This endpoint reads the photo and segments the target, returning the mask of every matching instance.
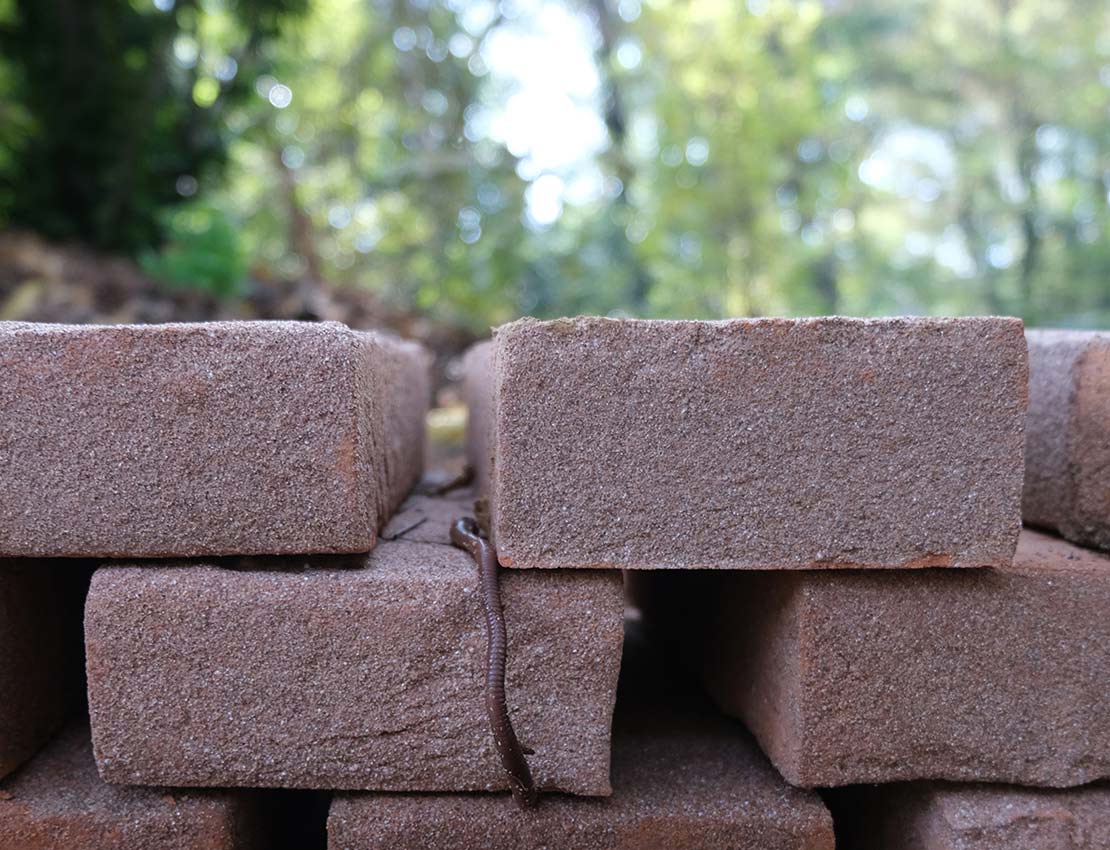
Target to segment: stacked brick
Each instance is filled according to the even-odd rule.
[[[146,557],[353,552],[369,551],[380,528],[421,473],[422,451],[416,429],[428,402],[427,364],[416,346],[331,323],[248,322],[151,326],[81,327],[0,323],[0,465],[0,537],[3,554],[18,557]]]
[[[1110,333],[1051,331],[1032,331],[1028,334],[1030,357],[1030,412],[1027,435],[1027,461],[1022,513],[1027,523],[1049,529],[1080,545],[1110,550]]]
[[[1110,788],[1104,783],[1064,791],[983,784],[952,784],[923,782],[900,785],[859,787],[830,794],[830,802],[838,822],[838,846],[852,850],[1023,850],[1037,847],[1047,850],[1100,850],[1110,845]]]
[[[0,324],[0,559],[0,841],[0,848],[279,848],[293,841],[279,823],[295,789],[330,794],[326,831],[298,848],[616,848],[982,850],[1016,846],[1085,850],[1110,846],[1110,562],[1109,470],[1110,351],[1102,335],[1038,335],[1007,319],[772,320],[665,322],[594,319],[510,323],[464,358],[469,456],[477,487],[438,496],[419,491],[429,362],[418,346],[333,324],[253,323],[96,328]],[[450,544],[452,523],[473,513],[495,547],[506,629],[506,708],[541,796],[536,808],[517,810],[491,725],[483,588],[470,555]],[[84,566],[73,558],[100,558],[83,606],[89,724],[72,708]]]
[[[822,787],[928,779],[1005,783],[1062,788],[1110,778],[1110,557],[1026,529],[1012,565],[991,569],[851,572],[807,571],[719,576],[702,574],[685,583],[670,577],[642,590],[644,608],[660,619],[682,619],[680,608],[698,610],[697,623],[671,623],[685,629],[687,648],[715,702],[727,713],[743,719],[781,773],[797,787]]]
[[[269,818],[260,795],[212,791],[170,793],[160,789],[109,786],[98,776],[87,729],[78,723],[67,728],[38,755],[3,785],[0,794],[0,847],[25,850],[77,850],[82,847],[99,850],[197,850],[201,848],[234,848],[238,850],[268,850],[273,846]]]
[[[287,566],[257,561],[234,571],[209,563],[103,567],[94,577],[86,608],[90,709],[100,773],[110,782],[150,785],[271,787],[406,791],[473,791],[507,789],[483,711],[484,633],[473,565],[464,553],[447,545],[399,540],[379,543],[372,552],[339,564],[302,559]],[[507,576],[501,591],[510,637],[507,678],[518,735],[535,751],[531,766],[540,789],[595,795],[609,794],[609,732],[620,660],[623,601],[619,576],[594,573]]]
[[[613,744],[613,795],[599,798],[545,797],[535,810],[522,814],[496,797],[472,795],[339,795],[332,805],[327,828],[333,850],[438,850],[442,848],[605,850],[612,848],[698,847],[707,850],[834,850],[831,816],[814,793],[786,787],[739,724],[726,720],[693,696],[691,687],[633,629],[624,657]]]
[[[93,328],[0,323],[0,462],[8,472],[0,486],[0,678],[0,780],[0,848],[308,848],[273,826],[290,800],[252,789],[453,792],[507,789],[485,711],[485,634],[474,564],[449,542],[448,525],[473,509],[473,498],[408,496],[422,474],[429,360],[418,346],[333,324],[247,323]],[[623,587],[616,572],[578,571],[505,577],[500,594],[509,631],[507,698],[518,732],[530,747],[533,774],[540,791],[609,795],[611,723],[623,641]],[[82,600],[89,723],[70,698],[79,673]],[[103,559],[93,576],[74,558]]]
[[[232,672],[223,659],[263,616],[269,598],[295,595],[307,575],[299,566],[323,553],[364,553],[422,472],[423,421],[428,398],[427,357],[414,345],[332,324],[250,323],[102,328],[2,323],[0,331],[0,556],[5,557],[0,574],[0,691],[0,774],[10,774],[0,789],[0,847],[265,847],[255,797],[242,793],[188,793],[163,802],[160,792],[114,789],[111,760],[93,768],[93,742],[133,719],[132,740],[164,718],[155,708],[168,708],[168,724],[192,741],[175,764],[164,764],[155,784],[180,786],[206,767],[208,755],[194,722],[221,708],[223,725],[237,729],[252,711],[255,735],[220,756],[202,784],[227,787],[244,760],[266,780],[270,754],[257,741],[296,749],[295,735],[264,723],[270,704],[215,704],[217,685]],[[90,610],[87,664],[91,683],[112,659],[98,652],[98,630],[127,639],[136,667],[112,670],[121,693],[89,692],[92,734],[79,726],[42,748],[73,711],[72,685],[81,675],[68,656],[80,637],[81,613],[65,603],[89,582],[80,565],[55,558],[174,556],[172,594],[161,613],[130,606],[165,565],[104,566],[92,583],[118,589],[110,621]],[[192,641],[206,645],[210,654],[193,656],[187,675],[159,694],[152,691],[156,668],[143,666],[143,649],[165,646],[164,663]],[[271,582],[254,599],[253,567],[239,558],[207,568],[211,556],[281,555],[263,568]],[[227,594],[227,608],[235,610],[236,594],[247,594],[239,621],[215,621],[207,607],[214,587]],[[254,631],[254,661],[274,661],[284,646],[267,645],[271,635]],[[133,687],[146,703],[130,702],[133,716],[111,701]],[[331,583],[339,591],[368,571],[364,563]],[[307,628],[313,631],[321,612],[308,610]]]
[[[515,568],[623,568],[651,633],[680,652],[721,711],[744,722],[783,780],[799,789],[823,789],[841,822],[839,846],[923,850],[1036,846],[1081,850],[1108,846],[1110,757],[1110,556],[1074,544],[1107,548],[1110,506],[1110,336],[1029,332],[1012,320],[826,320],[701,323],[580,320],[514,322],[467,356],[467,392],[475,427],[469,445],[502,565]]]

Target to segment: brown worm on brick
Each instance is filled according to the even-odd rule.
[[[508,776],[513,798],[522,809],[536,806],[538,797],[524,751],[515,734],[507,708],[505,686],[507,631],[501,601],[499,583],[499,566],[493,545],[481,535],[477,522],[473,518],[465,517],[458,520],[452,525],[450,534],[452,543],[470,554],[478,568],[480,590],[485,614],[487,635],[487,654],[485,700],[488,719],[504,770]]]

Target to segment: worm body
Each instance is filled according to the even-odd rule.
[[[519,807],[528,808],[537,804],[537,793],[524,752],[513,729],[507,706],[505,688],[507,632],[500,596],[499,579],[499,566],[493,546],[481,536],[476,520],[466,517],[456,521],[451,528],[451,540],[454,545],[468,552],[477,564],[480,588],[485,615],[487,635],[487,657],[485,699],[487,716],[503,767],[508,776],[513,796]]]

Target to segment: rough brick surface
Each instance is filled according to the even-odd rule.
[[[653,623],[678,628],[700,660],[706,683],[721,707],[745,720],[780,771],[792,784],[807,787],[919,779],[983,781],[1062,787],[1110,777],[1110,558],[1034,532],[1024,531],[1012,568],[961,570],[693,574],[640,577],[638,593]]]
[[[468,410],[466,438],[467,456],[469,464],[474,473],[474,479],[477,490],[481,493],[488,493],[490,488],[490,477],[493,467],[492,410],[491,380],[493,364],[494,346],[490,340],[473,345],[466,353],[463,362],[463,380],[462,384],[463,398]]]
[[[0,560],[0,779],[8,774],[36,752],[60,726],[80,689],[80,633],[81,601],[89,572],[71,566],[23,560]]]
[[[815,794],[790,788],[779,777],[742,728],[700,708],[661,702],[641,692],[629,694],[628,670],[622,670],[621,702],[613,736],[613,796],[599,800],[544,795],[536,809],[522,812],[504,795],[339,795],[333,802],[328,822],[329,850],[438,850],[546,848],[550,850],[657,850],[661,848],[698,848],[702,850],[833,850],[832,822],[828,813]],[[630,675],[658,684],[659,666],[650,662]]]
[[[0,535],[0,554],[39,556],[146,556],[365,551],[373,545],[378,528],[420,475],[428,382],[426,357],[417,346],[332,323],[244,322],[147,326],[92,327],[0,323]]]
[[[474,565],[464,553],[443,544],[398,541],[380,543],[367,558],[303,559],[308,568],[268,569],[264,558],[237,569],[211,565],[110,566],[96,572],[85,612],[90,706],[97,759],[103,777],[112,782],[193,786],[247,786],[430,791],[508,788],[495,751],[484,708],[485,631]],[[583,794],[608,794],[610,728],[621,649],[623,597],[620,577],[609,572],[505,574],[503,596],[509,636],[507,688],[511,713],[520,739],[537,752],[530,759],[539,786]]]
[[[523,320],[497,329],[490,358],[477,351],[467,362],[476,371],[488,360],[490,371],[470,378],[477,422],[472,439],[472,463],[480,470],[493,457],[489,484],[492,530],[503,565],[519,567],[724,568],[902,567],[1001,565],[1011,560],[1019,528],[1027,383],[1026,349],[1020,321],[1011,319],[765,320],[682,322],[581,319],[546,322]]]
[[[1101,785],[1065,790],[1038,790],[1012,787],[918,783],[908,785],[858,789],[836,806],[839,850],[1103,850],[1110,847],[1110,786]]]
[[[1081,544],[1110,549],[1110,333],[1055,331],[1029,331],[1030,385],[1023,515],[1027,523],[1057,530],[1067,538]]]
[[[71,726],[28,765],[0,785],[0,850],[267,850],[271,846],[265,833],[259,801],[249,792],[185,792],[156,789],[114,787],[104,783],[96,773],[87,726]]]
[[[459,517],[474,515],[476,494],[471,487],[463,487],[442,496],[436,496],[413,492],[402,504],[383,529],[381,535],[383,540],[399,540],[414,542],[446,544],[449,540],[450,528]]]

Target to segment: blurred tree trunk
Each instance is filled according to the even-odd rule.
[[[838,274],[839,270],[837,258],[834,252],[830,250],[821,256],[813,268],[815,287],[820,299],[822,312],[831,315],[838,315],[840,308],[840,299]]]
[[[321,261],[317,250],[313,225],[300,200],[295,173],[283,161],[281,148],[274,148],[275,164],[281,180],[282,192],[285,201],[288,225],[288,239],[290,248],[305,261],[305,277],[314,282],[321,282],[323,278]]]
[[[587,0],[595,19],[600,37],[600,46],[596,56],[596,62],[602,85],[604,119],[613,149],[612,163],[615,176],[620,180],[620,189],[614,200],[615,221],[613,238],[616,255],[629,270],[630,282],[628,297],[629,304],[637,315],[643,315],[647,308],[653,280],[627,239],[625,230],[634,212],[628,199],[628,191],[635,174],[626,150],[627,114],[623,94],[612,72],[612,60],[616,49],[618,22],[610,0]]]

